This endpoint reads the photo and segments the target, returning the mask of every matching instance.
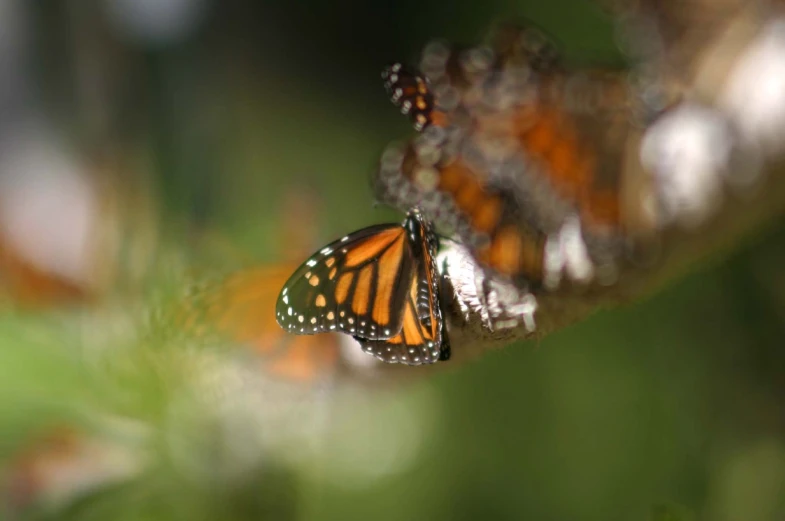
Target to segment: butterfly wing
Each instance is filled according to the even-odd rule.
[[[290,278],[280,293],[276,306],[276,317],[279,325],[290,333],[307,334],[335,331],[355,335],[371,340],[388,339],[399,333],[403,324],[404,306],[414,273],[414,260],[404,229],[398,224],[387,224],[369,227],[346,236],[328,245],[308,259]]]
[[[613,71],[589,70],[572,73],[559,68],[556,49],[532,28],[500,27],[489,45],[467,50],[450,49],[446,44],[428,45],[420,63],[433,97],[432,110],[421,115],[430,126],[403,149],[394,146],[385,153],[374,182],[378,198],[402,210],[417,204],[425,216],[446,232],[454,234],[469,246],[475,259],[488,270],[525,288],[557,284],[568,262],[576,280],[584,281],[593,264],[605,264],[618,248],[623,153],[629,130],[630,101],[626,76]],[[567,261],[561,251],[567,238],[571,239]],[[571,223],[578,221],[579,232]]]
[[[383,362],[416,365],[432,363],[446,359],[449,355],[446,338],[443,334],[443,321],[440,308],[435,258],[436,246],[434,236],[428,227],[420,226],[420,236],[414,239],[422,242],[422,257],[416,260],[416,273],[409,286],[402,312],[402,327],[398,334],[386,340],[371,340],[354,336],[365,352],[372,354]]]
[[[399,63],[386,67],[382,74],[385,88],[392,102],[401,109],[402,113],[409,116],[416,130],[420,131],[430,124],[434,106],[434,96],[425,77]]]
[[[191,292],[179,312],[181,327],[197,336],[217,334],[223,340],[249,348],[257,354],[264,374],[279,380],[302,385],[324,383],[336,374],[340,361],[340,335],[300,336],[287,335],[273,319],[275,299],[281,286],[288,278],[295,266],[283,264],[259,266],[240,270],[222,278],[205,281]]]

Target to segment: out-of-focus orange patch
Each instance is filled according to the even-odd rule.
[[[3,498],[3,518],[21,519],[31,506],[44,506],[48,508],[66,504],[96,489],[131,478],[143,468],[146,459],[131,445],[118,443],[114,437],[104,437],[98,432],[88,432],[72,424],[53,424],[36,433],[32,433],[3,464],[0,494]]]
[[[601,226],[618,227],[620,223],[620,206],[619,195],[616,191],[605,189],[607,190],[597,190],[584,194],[581,200],[582,216],[585,222],[589,226]]]
[[[593,162],[587,159],[592,153],[583,146],[575,124],[568,115],[555,108],[542,108],[537,111],[534,123],[519,130],[519,137],[521,145],[528,155],[540,161],[543,167],[543,173],[549,180],[557,193],[569,200],[575,200],[577,194],[582,188],[591,184],[594,173],[592,166]]]
[[[44,491],[51,476],[59,467],[64,467],[77,457],[84,439],[74,428],[67,426],[57,426],[43,436],[33,439],[9,460],[4,470],[6,477],[6,499],[14,508],[21,508],[34,501],[40,492]]]
[[[543,174],[547,176],[555,191],[562,197],[574,203],[588,226],[603,226],[618,227],[620,218],[619,209],[619,194],[609,189],[599,189],[595,187],[596,166],[597,160],[594,151],[583,145],[575,123],[570,119],[569,115],[552,108],[542,108],[537,111],[536,121],[519,130],[521,145],[527,153],[541,162]]]
[[[328,371],[334,368],[338,360],[339,351],[338,346],[338,338],[336,334],[329,333],[325,334],[289,336],[286,352],[270,361],[266,367],[273,374],[286,379],[303,383],[315,382]]]
[[[451,119],[445,112],[438,110],[434,110],[431,115],[431,124],[435,126],[442,127],[447,127],[451,123]]]
[[[94,305],[102,303],[107,294],[127,288],[138,288],[140,280],[148,273],[157,243],[156,201],[149,189],[146,176],[141,175],[133,158],[134,150],[117,149],[80,158],[79,169],[68,174],[51,173],[51,178],[42,183],[28,182],[25,172],[8,173],[19,178],[3,194],[7,198],[0,214],[0,293],[0,299],[21,307],[39,310],[74,305]],[[20,244],[25,245],[44,245],[35,259]],[[22,208],[33,208],[30,213],[20,213],[19,205],[9,204],[10,200],[23,201]]]
[[[480,205],[472,215],[472,224],[476,230],[485,233],[489,233],[496,228],[500,221],[502,215],[503,207],[502,203],[498,198],[486,197],[482,205]]]
[[[285,264],[247,269],[237,272],[214,287],[207,289],[201,304],[204,311],[199,314],[199,319],[216,328],[217,332],[235,342],[249,346],[261,355],[265,371],[274,376],[303,383],[314,381],[321,376],[334,370],[338,359],[340,346],[338,335],[329,333],[314,335],[290,335],[280,328],[275,319],[275,306],[278,293],[297,266]],[[197,313],[200,303],[195,303]]]
[[[293,270],[290,265],[254,268],[243,270],[230,276],[207,296],[206,318],[222,333],[229,333],[238,342],[258,344],[257,348],[261,351],[269,350],[278,338],[284,333],[275,320],[275,304],[278,293]]]
[[[543,156],[557,139],[557,131],[558,121],[556,116],[552,111],[542,110],[537,112],[537,117],[534,125],[524,130],[520,136],[524,150],[534,155]]]
[[[438,189],[452,196],[456,205],[461,212],[472,219],[477,225],[479,231],[489,232],[495,225],[502,209],[498,204],[486,191],[481,182],[477,177],[462,161],[458,160],[447,165],[440,170]]]
[[[440,173],[439,180],[439,189],[454,195],[458,193],[466,184],[477,183],[471,171],[459,161],[454,161],[443,168]]]
[[[513,227],[506,227],[497,234],[493,239],[490,248],[490,261],[494,267],[502,273],[510,275],[514,274],[519,270],[524,246],[521,237]]]
[[[522,275],[531,281],[538,281],[542,279],[543,242],[525,233],[513,226],[509,225],[499,230],[491,239],[490,243],[478,250],[477,255],[480,262],[490,267],[499,273],[509,277],[516,278]]]
[[[0,300],[3,294],[20,306],[39,308],[43,306],[84,302],[89,297],[89,290],[75,283],[45,272],[35,267],[4,246],[0,239]]]

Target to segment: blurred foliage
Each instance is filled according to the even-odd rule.
[[[312,220],[314,247],[347,231],[401,217],[372,205],[367,179],[384,144],[409,134],[409,124],[386,101],[377,73],[390,60],[411,58],[432,37],[474,42],[495,19],[525,16],[555,35],[573,61],[623,61],[613,43],[611,22],[592,4],[578,0],[463,2],[283,2],[247,3],[189,2],[204,7],[203,19],[182,37],[161,43],[106,21],[110,5],[127,6],[132,2],[91,2],[93,10],[51,0],[28,7],[33,103],[68,144],[89,160],[109,149],[131,167],[124,173],[150,188],[161,236],[143,279],[105,297],[100,305],[32,310],[6,306],[0,321],[0,453],[6,463],[3,484],[33,490],[66,489],[81,476],[99,476],[98,483],[60,503],[51,497],[24,507],[23,493],[5,495],[4,517],[65,520],[210,519],[473,519],[692,520],[773,520],[785,517],[785,271],[785,228],[777,224],[731,257],[719,259],[647,301],[602,313],[533,345],[517,345],[425,380],[375,391],[375,384],[300,394],[286,389],[256,389],[247,356],[189,337],[165,311],[190,291],[190,279],[287,256],[298,217],[287,195],[301,190],[315,195]],[[75,432],[64,445],[37,441],[64,425]],[[57,480],[42,462],[81,462]],[[235,363],[248,372],[248,382],[225,369]],[[134,256],[134,243],[127,242],[122,255]]]

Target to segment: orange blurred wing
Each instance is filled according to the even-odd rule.
[[[204,290],[198,304],[192,305],[191,324],[209,328],[234,342],[248,346],[261,356],[263,369],[270,375],[286,380],[308,383],[319,381],[334,374],[339,363],[339,335],[329,334],[312,337],[287,335],[277,324],[275,318],[275,303],[278,291],[293,269],[292,265],[273,265],[242,270],[229,276],[219,283]]]

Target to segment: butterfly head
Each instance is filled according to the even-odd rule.
[[[406,231],[412,251],[415,257],[421,258],[423,252],[423,248],[427,248],[429,257],[435,258],[439,248],[439,239],[434,229],[433,225],[422,213],[417,207],[409,210],[403,226]]]

